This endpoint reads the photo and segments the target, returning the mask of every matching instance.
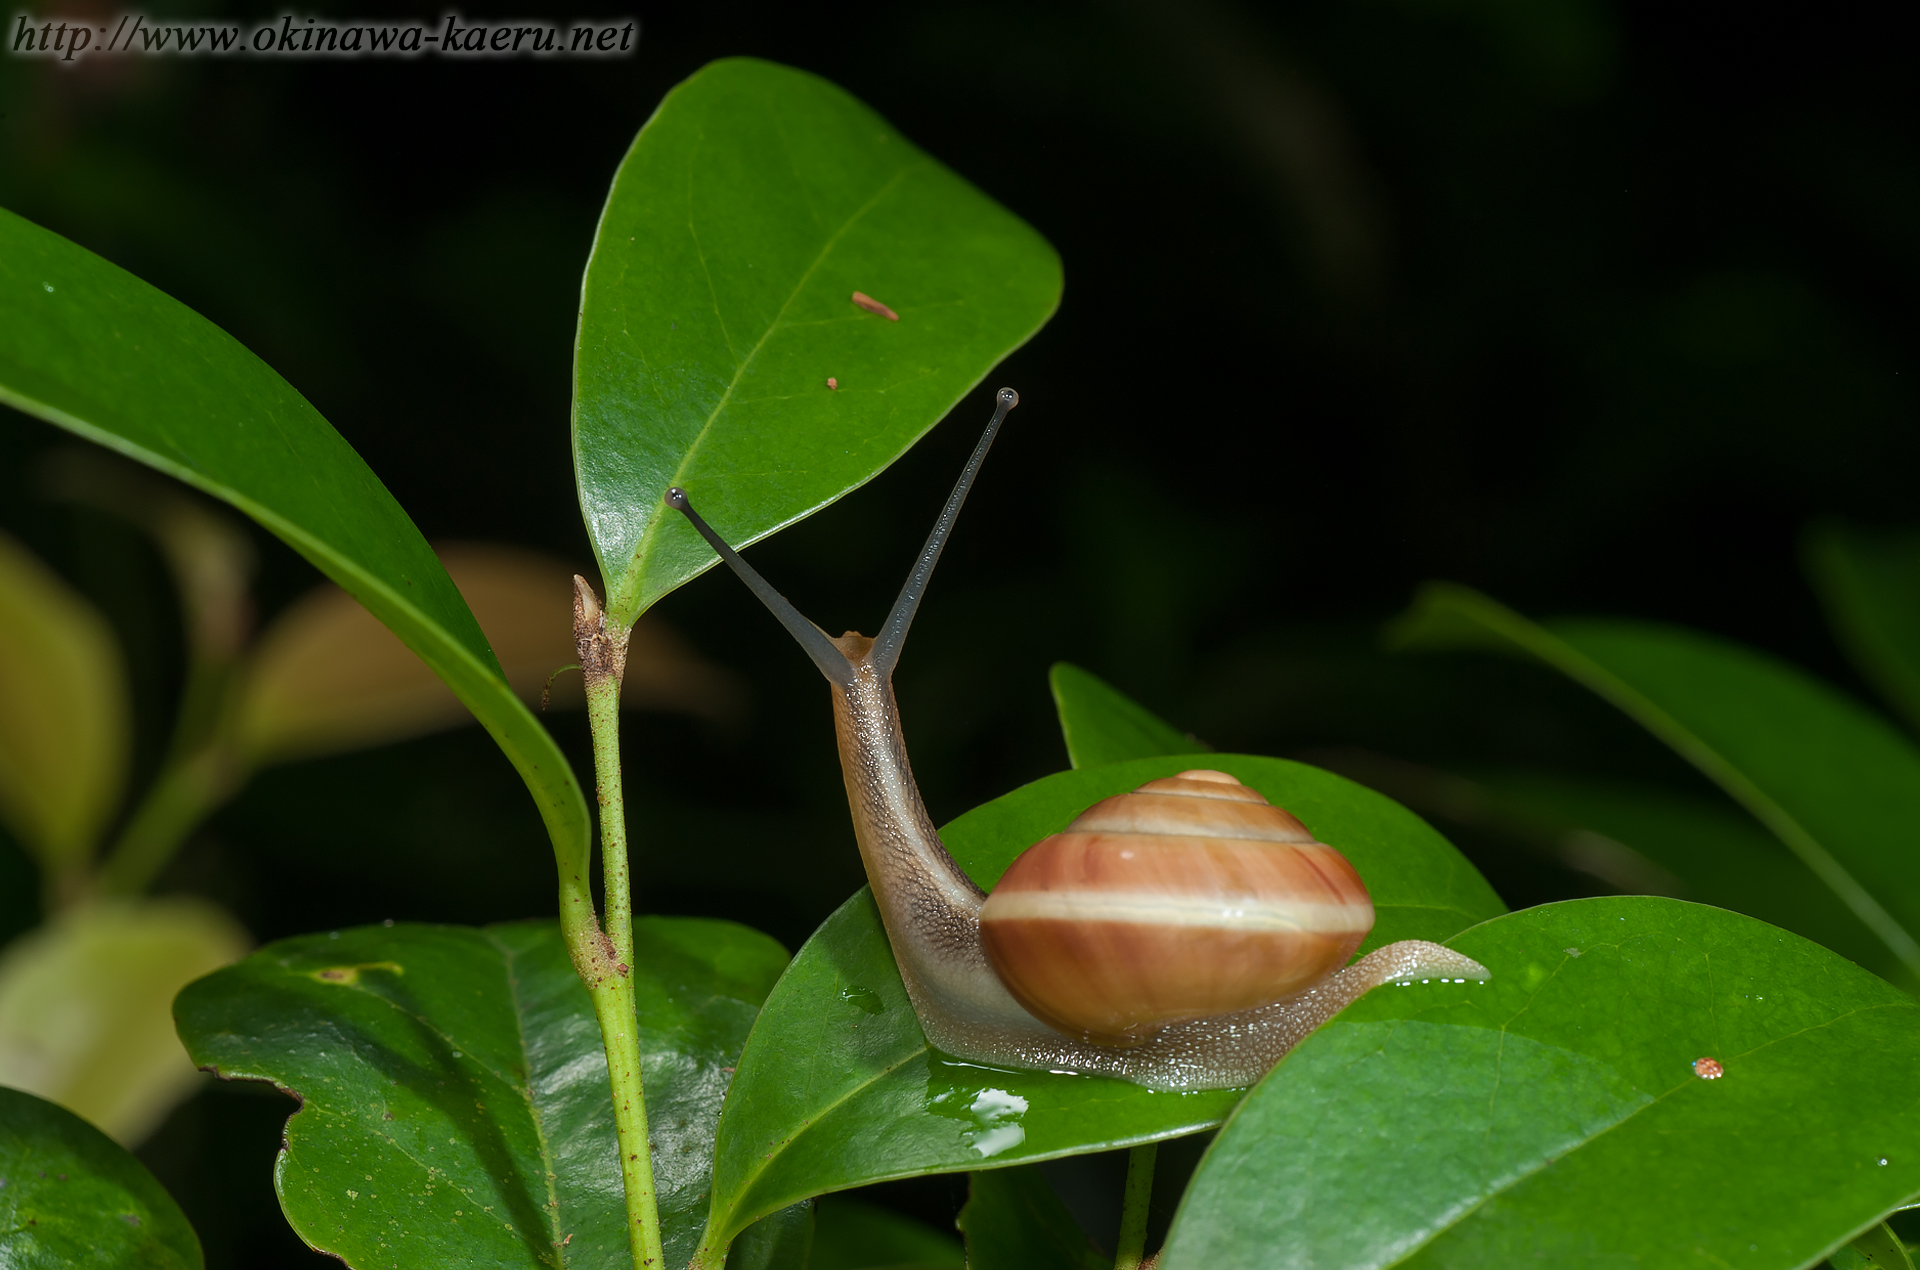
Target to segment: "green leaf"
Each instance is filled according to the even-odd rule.
[[[812,1201],[805,1201],[769,1215],[742,1232],[728,1252],[725,1262],[726,1270],[808,1270],[815,1221]]]
[[[1727,908],[1795,932],[1885,976],[1911,981],[1883,943],[1780,840],[1732,804],[1630,784],[1604,783],[1531,775],[1494,777],[1488,784],[1496,797],[1520,811],[1562,816],[1570,828],[1561,841],[1561,860],[1602,876],[1622,847],[1680,883],[1676,897]],[[1616,883],[1626,893],[1662,893],[1634,883],[1630,859]]]
[[[1422,813],[1514,837],[1564,866],[1598,877],[1622,893],[1665,895],[1728,908],[1796,932],[1884,976],[1911,979],[1882,942],[1782,842],[1728,799],[1680,793],[1647,784],[1562,777],[1535,772],[1501,771],[1459,776],[1390,761],[1349,763],[1345,773]]]
[[[1239,1096],[1238,1091],[1156,1092],[1117,1079],[983,1068],[931,1052],[908,1000],[870,894],[863,888],[810,937],[770,997],[742,1058],[715,1149],[714,1207],[709,1234],[724,1240],[750,1221],[813,1194],[899,1177],[1015,1163],[1118,1147],[1196,1132],[1218,1124]],[[1319,836],[1346,852],[1372,890],[1378,920],[1365,948],[1403,938],[1443,939],[1504,909],[1490,887],[1447,841],[1403,807],[1331,773],[1282,760],[1238,755],[1187,755],[1058,773],[968,812],[940,831],[948,848],[975,881],[989,888],[1018,854],[1101,798],[1202,763],[1227,771],[1300,816]]]
[[[371,470],[310,404],[260,359],[187,307],[87,251],[6,211],[0,211],[0,400],[123,454],[232,504],[288,543],[369,609],[442,678],[499,743],[535,796],[555,847],[563,883],[583,894],[591,840],[585,803],[570,767],[548,733],[509,687],[476,621],[420,533]]]
[[[808,1270],[937,1270],[965,1270],[965,1254],[958,1240],[927,1225],[871,1203],[838,1195],[824,1197],[815,1202],[815,1226]]]
[[[1852,1241],[1848,1247],[1835,1251],[1829,1259],[1829,1264],[1836,1270],[1914,1270],[1914,1263],[1905,1246],[1887,1224],[1882,1221]]]
[[[969,1198],[958,1219],[966,1238],[968,1270],[1110,1270],[1114,1259],[1100,1254],[1036,1166],[1027,1166],[972,1173],[969,1178]]]
[[[914,1220],[878,1206],[848,1197],[830,1196],[817,1201],[806,1200],[766,1216],[735,1237],[725,1259],[726,1270],[966,1270],[965,1255],[958,1241]]]
[[[583,512],[606,581],[610,616],[624,623],[717,560],[679,516],[663,515],[666,488],[684,484],[707,519],[736,547],[755,541],[831,502],[885,468],[951,409],[998,361],[1036,332],[1057,307],[1062,278],[1057,254],[1033,229],[904,139],[890,124],[842,90],[805,72],[746,58],[711,63],[668,94],[637,138],[615,178],[586,272],[575,358],[574,459]],[[853,304],[857,290],[897,311],[893,322]]]
[[[1467,588],[1438,584],[1425,587],[1412,610],[1398,621],[1390,636],[1407,647],[1478,647],[1531,655],[1575,679],[1625,711],[1707,775],[1779,837],[1910,970],[1920,974],[1920,862],[1907,844],[1920,815],[1920,751],[1887,722],[1799,669],[1732,642],[1678,628],[1629,621],[1565,620],[1536,624]]]
[[[1512,913],[1463,933],[1450,944],[1493,970],[1491,982],[1379,990],[1360,1001],[1299,1046],[1243,1103],[1198,1168],[1162,1252],[1162,1270],[1223,1270],[1280,1265],[1648,1267],[1718,1266],[1786,1270],[1811,1264],[1920,1189],[1920,1003],[1813,943],[1737,914],[1672,900],[1636,897],[1573,901]],[[1695,1061],[1713,1058],[1725,1073],[1703,1080]]]
[[[446,1265],[553,1267],[561,1246],[569,1268],[631,1267],[609,1081],[592,1005],[553,923],[531,922],[479,928],[417,926],[371,927],[281,941],[185,989],[175,1005],[180,1032],[196,1062],[230,1078],[267,1080],[303,1100],[290,1122],[274,1177],[283,1210],[302,1239],[359,1270]],[[729,1075],[760,1003],[787,958],[774,942],[741,926],[701,919],[636,919],[634,982],[663,1235],[672,1266],[684,1265],[693,1252],[709,1184],[709,1150]]]
[[[1840,641],[1861,671],[1912,724],[1920,727],[1920,528],[1876,533],[1848,526],[1828,525],[1811,530],[1804,543],[1803,559]]]
[[[193,897],[171,896],[152,900],[105,900],[68,909],[8,946],[0,959],[0,1082],[51,1099],[128,1145],[138,1144],[201,1080],[175,1033],[171,1012],[173,998],[184,985],[243,956],[251,942],[229,913]]]
[[[1049,680],[1069,758],[1074,768],[1092,767],[1134,759],[1174,754],[1186,754],[1209,748],[1165,722],[1088,671],[1062,661],[1051,668]]]
[[[50,874],[85,867],[105,826],[120,808],[132,731],[125,672],[118,643],[98,611],[10,537],[0,533],[0,819]]]
[[[175,1202],[136,1158],[76,1115],[25,1093],[0,1086],[0,1264],[11,1270],[200,1270],[204,1262],[198,1238]]]

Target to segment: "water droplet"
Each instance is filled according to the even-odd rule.
[[[1023,1126],[1013,1124],[989,1129],[977,1135],[971,1143],[972,1148],[983,1158],[989,1158],[1019,1145],[1024,1141],[1025,1133]]]
[[[51,293],[55,290],[54,286],[50,283],[43,283],[43,286],[46,292]]]
[[[859,986],[847,986],[840,993],[842,999],[852,1004],[869,1015],[880,1015],[887,1008],[878,993],[871,989]]]
[[[982,1127],[980,1131],[968,1136],[969,1146],[983,1158],[988,1158],[1020,1145],[1025,1139],[1025,1130],[1016,1121],[1030,1106],[1024,1097],[999,1089],[987,1088],[979,1091],[968,1110]]]
[[[1023,1114],[1029,1107],[1028,1099],[1003,1090],[989,1088],[979,1091],[969,1109],[972,1114],[985,1122]]]

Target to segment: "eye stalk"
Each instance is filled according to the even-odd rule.
[[[697,531],[793,636],[829,681],[843,685],[852,681],[853,665],[826,633],[804,616],[724,541],[693,508],[684,489],[671,486],[664,497],[668,506],[682,513]]]
[[[897,664],[908,631],[948,537],[999,428],[1020,397],[1012,388],[1001,388],[996,395],[996,409],[929,536],[888,617],[863,661],[885,680]],[[734,551],[694,509],[684,488],[669,487],[664,500],[667,506],[682,513],[723,560],[778,619],[830,681],[844,686],[852,681],[854,665],[826,633],[802,614]]]
[[[889,676],[897,664],[906,635],[953,525],[1002,423],[1019,400],[1017,392],[1008,386],[997,391],[995,411],[928,538],[912,572],[903,587],[869,655],[869,663],[883,676]]]

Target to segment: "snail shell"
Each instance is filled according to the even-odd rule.
[[[1170,1024],[1261,1007],[1305,991],[1345,965],[1372,927],[1375,910],[1354,867],[1335,848],[1318,842],[1299,820],[1223,771],[1189,770],[1104,800],[1018,857],[979,911],[981,940],[992,967],[1021,1006],[1066,1035],[1106,1046],[1136,1047]]]

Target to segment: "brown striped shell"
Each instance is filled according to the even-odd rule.
[[[1169,1024],[1262,1006],[1306,990],[1345,964],[1374,924],[1369,893],[1351,865],[1336,849],[1316,841],[1298,819],[1224,772],[1192,769],[1102,801],[1016,859],[980,909],[980,930],[987,957],[1009,991],[1032,1014],[1068,1035],[1104,1045],[1138,1045]]]

